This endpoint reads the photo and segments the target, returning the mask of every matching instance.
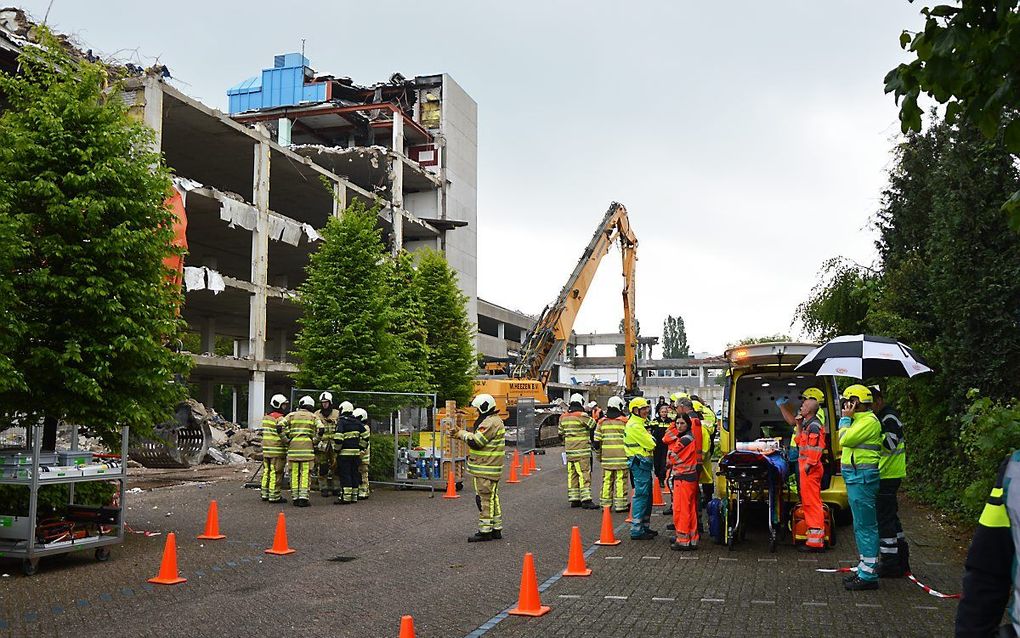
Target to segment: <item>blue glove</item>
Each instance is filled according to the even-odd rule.
[[[838,429],[842,429],[851,425],[852,421],[851,417],[844,416],[840,418],[838,425]]]
[[[784,405],[789,403],[789,399],[785,397],[781,397],[775,401],[775,404],[780,407]]]

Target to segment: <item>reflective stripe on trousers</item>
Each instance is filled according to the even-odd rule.
[[[568,480],[568,499],[571,501],[586,501],[591,500],[591,462],[590,458],[583,458],[575,460],[568,460],[567,468]]]
[[[604,506],[612,505],[614,511],[621,512],[627,511],[627,496],[625,486],[625,476],[626,470],[620,469],[607,469],[603,468],[601,494],[601,505]]]
[[[699,540],[698,505],[699,485],[696,472],[689,479],[674,477],[673,481],[672,496],[673,522],[676,534],[676,543],[683,547],[697,547]]]
[[[297,499],[308,499],[309,493],[310,473],[312,461],[290,461],[290,486],[292,498]]]
[[[485,533],[502,530],[502,518],[501,505],[499,497],[499,481],[478,477],[473,477],[473,487],[478,498],[479,511],[479,531]]]
[[[647,457],[632,456],[629,460],[629,465],[631,476],[631,480],[634,486],[634,494],[632,506],[632,523],[630,532],[632,537],[640,536],[649,529],[649,525],[652,507],[651,503],[652,491],[651,485],[653,464],[652,459]]]
[[[261,497],[273,502],[279,501],[282,497],[282,481],[287,460],[283,457],[272,457],[263,459],[263,473],[261,481]]]
[[[824,547],[824,530],[825,520],[823,504],[821,498],[821,484],[823,469],[820,464],[813,465],[809,468],[803,460],[799,465],[800,483],[799,492],[805,524],[808,526],[806,545],[810,547]]]
[[[860,558],[858,566],[858,575],[862,580],[869,581],[877,580],[877,567],[879,552],[879,539],[876,506],[879,484],[879,474],[877,469],[857,469],[843,465],[842,472],[847,487],[848,497],[854,521],[853,525],[855,538]]]

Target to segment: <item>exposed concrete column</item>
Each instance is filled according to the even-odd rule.
[[[395,156],[392,163],[390,200],[392,207],[392,252],[395,257],[403,247],[403,212],[404,208],[403,197],[404,118],[403,113],[398,111],[393,114],[392,145]]]
[[[258,214],[256,226],[252,232],[252,255],[251,278],[254,288],[250,303],[249,346],[254,365],[249,382],[248,424],[257,423],[265,407],[265,371],[258,368],[264,365],[265,358],[268,261],[269,240],[268,240],[270,169],[270,147],[268,143],[268,130],[263,126],[256,126],[256,130],[265,138],[255,146],[253,201]]]
[[[704,365],[699,366],[699,378],[701,387],[706,387],[707,385],[706,369]]]
[[[206,407],[212,407],[214,403],[215,393],[215,383],[211,380],[202,380],[200,383],[200,400]]]
[[[290,146],[291,144],[292,123],[290,119],[284,117],[278,119],[278,143],[282,146]]]
[[[215,316],[208,316],[203,318],[201,329],[201,339],[200,348],[203,353],[215,354],[215,347],[216,343],[215,334]]]
[[[283,362],[287,361],[289,344],[288,341],[288,334],[286,328],[279,329],[279,361]]]
[[[505,324],[502,322],[497,322],[497,337],[500,339],[505,339]]]
[[[333,185],[334,200],[333,203],[333,216],[339,218],[348,205],[348,194],[346,186],[343,184],[338,182]]]

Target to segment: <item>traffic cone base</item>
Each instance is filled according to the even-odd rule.
[[[275,555],[286,555],[294,553],[296,550],[289,548],[288,543],[286,530],[285,517],[284,513],[280,512],[278,516],[276,528],[274,536],[273,547],[265,550],[265,553]]]
[[[562,574],[563,576],[574,577],[585,577],[591,575],[592,570],[586,566],[579,527],[574,526],[571,531],[571,540],[569,549],[568,564],[566,569]]]
[[[186,582],[187,579],[179,576],[177,562],[175,533],[170,532],[167,536],[158,576],[148,579],[149,583],[169,585]]]
[[[404,615],[401,619],[399,638],[416,638],[414,626],[413,617],[409,615]]]
[[[452,463],[449,472],[448,470],[447,486],[446,491],[443,496],[444,499],[456,499],[461,497],[457,492],[455,483],[454,470],[455,469]]]
[[[534,563],[533,555],[529,552],[525,554],[521,578],[518,603],[516,607],[507,612],[512,615],[535,617],[542,616],[550,611],[550,607],[541,605],[540,597]]]
[[[601,528],[600,539],[594,544],[605,546],[614,546],[620,544],[620,540],[615,537],[610,509],[608,506],[603,508],[603,515]]]
[[[196,537],[201,540],[217,540],[224,539],[227,537],[220,533],[218,521],[218,508],[216,500],[211,500],[209,505],[204,533]]]

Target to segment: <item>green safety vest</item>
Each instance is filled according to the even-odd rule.
[[[603,419],[596,427],[594,435],[595,441],[600,442],[600,460],[603,470],[618,470],[627,468],[627,454],[624,442],[626,421],[623,416]]]
[[[883,441],[879,466],[880,478],[887,479],[906,478],[906,465],[905,444],[903,434],[903,425],[898,415],[890,409],[881,416],[881,421],[883,433]]]
[[[655,447],[655,440],[646,428],[646,420],[636,415],[631,414],[625,426],[624,440],[625,450],[628,457],[650,457]]]
[[[469,451],[467,463],[468,472],[475,477],[497,480],[501,478],[504,462],[505,440],[505,430],[503,422],[497,414],[489,414],[478,426],[474,432],[463,431],[462,438],[469,444]]]
[[[855,469],[878,469],[883,438],[882,433],[882,426],[873,412],[867,411],[856,413],[851,417],[843,417],[840,422],[839,435],[842,450],[841,455],[841,464],[845,467]]]

